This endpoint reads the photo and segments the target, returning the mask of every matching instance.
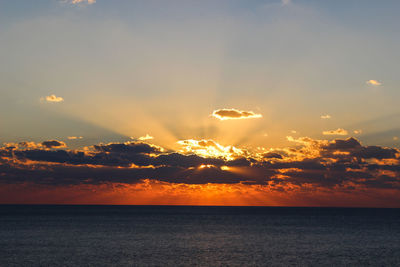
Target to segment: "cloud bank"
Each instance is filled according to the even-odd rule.
[[[340,139],[331,141],[287,137],[296,146],[260,152],[256,152],[230,146],[223,146],[212,140],[184,140],[179,143],[184,147],[179,151],[167,151],[160,146],[139,142],[99,144],[82,150],[68,150],[61,141],[51,140],[40,143],[26,142],[7,144],[0,148],[0,184],[18,184],[29,183],[54,186],[97,185],[114,183],[137,184],[146,180],[171,184],[193,185],[222,184],[260,186],[271,191],[288,192],[316,192],[320,190],[333,193],[339,191],[363,193],[372,190],[396,190],[400,194],[400,151],[394,148],[375,146],[363,146],[356,138]]]

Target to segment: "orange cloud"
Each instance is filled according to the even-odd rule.
[[[261,114],[257,114],[251,111],[242,111],[235,109],[219,109],[214,111],[213,110],[212,116],[216,118],[221,120],[238,119],[243,119],[258,118],[262,118],[262,116]]]

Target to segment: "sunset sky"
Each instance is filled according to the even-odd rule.
[[[203,1],[44,0],[28,1],[0,1],[0,203],[145,204],[315,206],[353,206],[400,207],[400,37],[398,33],[400,1],[233,0]]]

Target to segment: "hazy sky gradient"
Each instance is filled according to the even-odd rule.
[[[285,4],[280,1],[98,1],[92,5],[50,1],[1,1],[0,6],[0,115],[0,137],[2,142],[31,139],[37,141],[49,138],[65,138],[72,135],[85,136],[78,142],[121,140],[131,136],[154,135],[156,141],[173,145],[177,140],[191,138],[211,138],[227,144],[278,146],[285,144],[286,137],[294,129],[302,136],[323,138],[322,131],[344,128],[351,133],[355,130],[363,130],[357,137],[368,144],[398,146],[393,137],[400,135],[399,80],[398,71],[400,35],[396,34],[400,19],[397,15],[400,5],[398,1],[289,1]],[[233,121],[218,121],[208,115],[218,108],[237,108],[263,114],[263,119],[243,122]],[[63,103],[43,103],[39,99],[52,94],[63,97]],[[375,87],[365,83],[372,78],[383,84]],[[328,113],[332,118],[325,121],[319,118]]]
[[[400,129],[399,85],[400,37],[398,33],[400,1],[310,1],[300,0],[154,1],[68,0],[0,1],[0,192],[0,203],[68,203],[161,204],[374,206],[399,207],[400,173]]]

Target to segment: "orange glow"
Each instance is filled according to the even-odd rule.
[[[114,183],[95,185],[53,186],[36,185],[27,183],[16,185],[1,185],[0,190],[0,202],[4,203],[67,204],[103,204],[126,205],[210,205],[233,206],[317,206],[372,207],[400,207],[400,200],[397,191],[390,189],[384,190],[360,188],[352,191],[341,188],[335,188],[331,190],[304,186],[289,185],[283,186],[278,185],[214,184],[193,185],[168,183],[148,180],[144,180],[140,183],[131,185],[127,184]]]

